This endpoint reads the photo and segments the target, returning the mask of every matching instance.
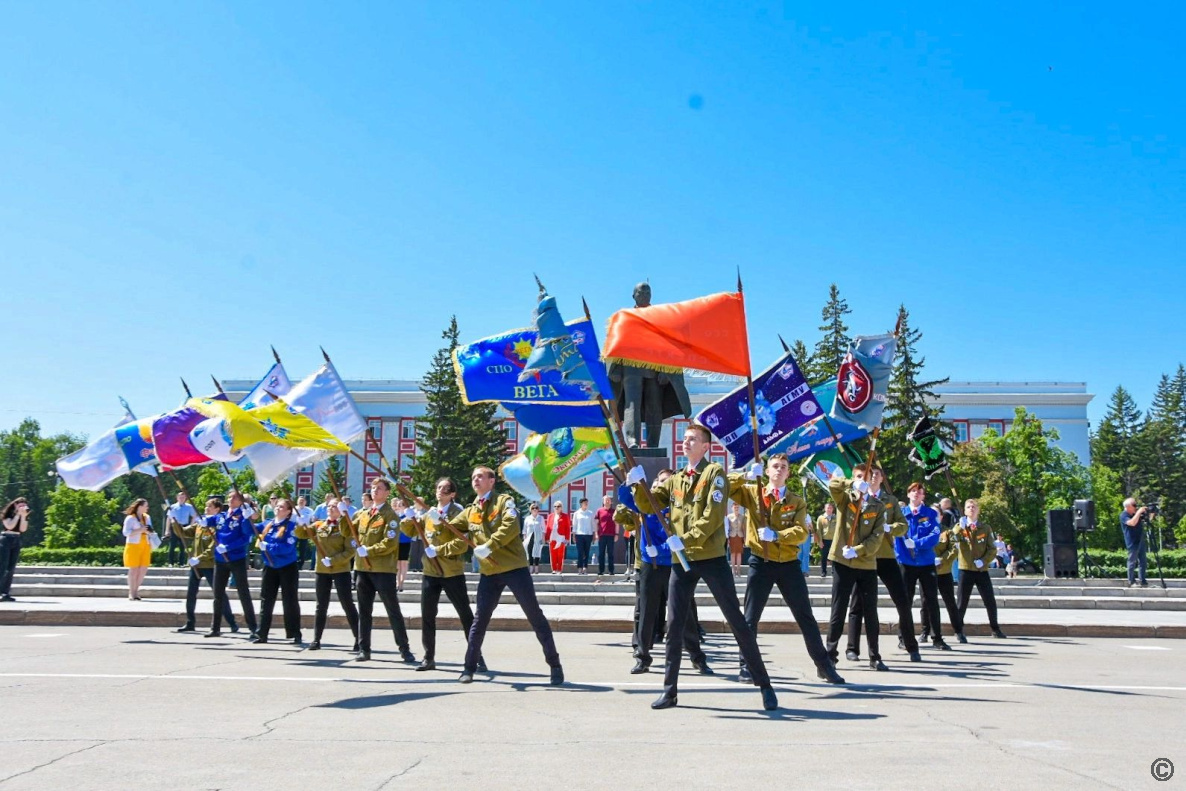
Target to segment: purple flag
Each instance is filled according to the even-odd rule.
[[[159,461],[167,468],[177,469],[189,466],[210,463],[212,459],[198,451],[190,440],[190,431],[199,423],[207,419],[207,416],[193,409],[184,406],[176,410],[163,414],[155,420],[152,426],[152,436]],[[209,398],[226,401],[226,395],[219,394]]]
[[[765,451],[777,443],[791,431],[820,416],[823,410],[791,354],[787,353],[754,379],[754,386],[760,450]],[[750,407],[746,387],[742,386],[725,397],[702,410],[697,417],[732,454],[734,467],[747,464],[753,460],[753,443],[751,435]]]

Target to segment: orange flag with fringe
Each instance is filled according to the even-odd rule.
[[[751,374],[743,295],[740,291],[710,295],[680,302],[653,305],[643,308],[622,309],[611,315],[603,348],[603,360],[668,372],[681,372],[686,369],[736,375],[745,377]]]

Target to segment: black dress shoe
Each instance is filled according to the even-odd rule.
[[[1007,639],[1007,636],[998,628],[992,631],[993,636],[998,639]]]
[[[240,632],[240,627],[236,626],[232,626],[231,629],[232,634],[236,634]]]
[[[353,661],[361,662],[370,661],[371,655],[369,651],[364,650],[360,650],[357,656]]]
[[[751,674],[747,667],[742,667],[739,669],[738,678],[739,682],[752,683],[753,679]]]
[[[304,642],[302,637],[298,636],[298,637],[293,638],[292,643],[297,646],[303,646]]]
[[[879,659],[871,659],[869,662],[869,668],[873,670],[880,671],[888,671],[888,667]]]
[[[909,653],[911,663],[912,662],[921,662],[922,660],[920,653],[917,651],[913,651]]]
[[[817,678],[831,684],[846,684],[845,680],[836,672],[835,668],[830,665],[823,667],[817,667]]]
[[[860,658],[858,652],[851,650],[847,650],[845,654],[846,659],[850,661],[859,661]]]
[[[436,669],[435,661],[426,657],[415,669],[418,672],[431,671]]]
[[[187,625],[182,627],[175,630],[177,633],[194,632],[197,630],[193,625]]]
[[[551,668],[550,677],[550,686],[562,686],[565,681],[563,670],[561,666],[558,665]]]
[[[668,709],[678,705],[678,697],[674,694],[669,694],[665,692],[659,698],[652,702],[651,707],[654,710]]]
[[[477,672],[487,673],[489,672],[488,668],[483,658],[479,658],[476,668]]]
[[[933,642],[933,647],[938,650],[943,651],[952,651],[951,647],[943,640],[940,639]]]
[[[471,684],[473,681],[473,674],[468,672],[463,672],[458,679],[458,683],[465,684]]]
[[[966,644],[968,642],[966,637],[962,631],[960,631],[955,633],[958,642],[962,644]]]
[[[314,651],[321,649],[321,645],[319,640],[315,640],[308,645],[307,650]]]
[[[898,646],[899,650],[905,650],[904,638],[900,636],[899,635],[898,642]]]
[[[761,694],[764,711],[772,711],[778,709],[778,700],[772,686],[768,685],[761,688]]]
[[[642,660],[640,658],[630,672],[632,674],[641,674],[649,672],[650,665]]]
[[[257,633],[253,633],[248,639],[250,642],[258,644],[264,644],[268,643],[268,639],[266,636],[262,636]]]
[[[701,660],[693,661],[692,666],[702,675],[715,675],[714,671],[709,666],[706,658]]]
[[[208,638],[215,638],[221,636],[221,631],[210,631],[203,634],[203,637]]]
[[[928,630],[924,630],[919,637],[919,642],[924,643],[930,640],[930,633]]]

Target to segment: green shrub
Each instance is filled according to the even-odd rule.
[[[48,548],[40,546],[22,548],[19,563],[23,565],[100,566],[123,566],[123,547]],[[165,566],[167,557],[166,549],[153,551],[151,563],[155,566]]]

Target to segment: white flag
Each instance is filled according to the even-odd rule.
[[[99,491],[130,470],[127,450],[117,433],[122,427],[129,430],[122,433],[139,436],[142,423],[136,420],[129,414],[114,427],[108,430],[79,451],[57,460],[56,465],[57,471],[67,488]],[[132,470],[156,476],[155,456],[145,455],[144,447],[151,448],[150,443],[141,447],[134,457],[147,459]],[[144,422],[151,426],[152,418]]]
[[[350,444],[366,434],[366,423],[331,362],[326,362],[321,368],[283,394],[276,392],[297,412],[311,419],[345,443]],[[254,470],[261,490],[267,490],[283,479],[295,469],[311,464],[330,455],[326,451],[290,449],[267,443],[260,443],[247,447],[245,454]]]

